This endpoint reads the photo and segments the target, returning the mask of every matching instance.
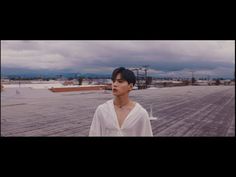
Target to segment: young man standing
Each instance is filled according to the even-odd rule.
[[[105,104],[99,105],[95,112],[89,134],[89,136],[153,136],[152,130],[148,114],[147,112],[140,104],[129,99],[129,93],[133,88],[135,84],[136,80],[134,73],[130,70],[121,67],[114,70],[112,74],[112,91],[115,98],[106,102]]]

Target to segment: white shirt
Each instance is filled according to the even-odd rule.
[[[135,104],[135,106],[129,113],[125,119],[121,127],[119,125],[113,102],[113,100],[110,100],[105,103],[101,105],[99,105],[95,112],[92,123],[90,129],[89,136],[153,136],[152,130],[148,114],[146,110],[138,103]]]

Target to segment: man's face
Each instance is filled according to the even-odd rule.
[[[129,91],[131,91],[133,87],[132,84],[128,84],[128,82],[127,81],[122,79],[121,76],[121,74],[119,73],[114,81],[113,80],[112,87],[113,95],[116,96],[121,96],[129,93]]]

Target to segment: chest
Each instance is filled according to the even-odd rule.
[[[128,116],[132,109],[128,108],[124,109],[119,108],[115,108],[115,110],[118,122],[120,127],[121,127],[125,120]]]

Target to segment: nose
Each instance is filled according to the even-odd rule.
[[[114,86],[112,87],[117,87],[118,82],[116,81],[115,82],[114,81],[112,85]]]

